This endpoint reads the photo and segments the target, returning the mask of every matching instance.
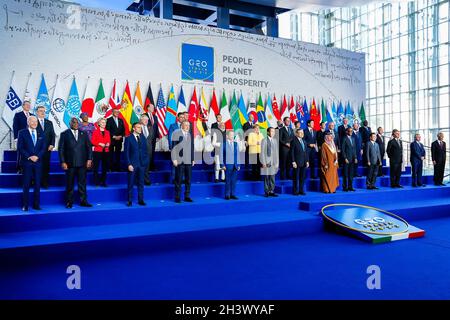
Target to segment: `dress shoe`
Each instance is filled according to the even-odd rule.
[[[417,185],[413,184],[412,187],[417,187]]]
[[[23,208],[22,206],[22,211],[26,212],[29,211],[28,206],[24,206]]]
[[[193,202],[193,200],[189,197],[185,197],[184,201],[187,202]]]
[[[380,189],[378,187],[374,186],[373,185],[372,189],[376,190]]]
[[[350,190],[347,189],[343,189],[343,192],[348,192]]]
[[[304,192],[300,192],[297,194],[302,195],[306,195],[306,193]]]
[[[146,186],[150,186],[151,184],[151,182],[146,182],[144,183]]]
[[[142,206],[146,206],[146,203],[144,201],[140,201],[139,200],[138,205]]]
[[[216,179],[215,178],[214,183],[218,183],[219,181],[220,180]]]
[[[264,196],[265,198],[266,196],[266,198],[270,196],[269,193],[265,193]]]
[[[102,182],[101,187],[105,187],[105,188],[109,186],[105,183],[103,183]]]
[[[373,187],[369,185],[370,186],[367,186],[368,191],[369,190],[372,190],[373,188]]]
[[[278,197],[278,194],[277,194],[273,192],[269,194],[269,196],[274,197]]]
[[[129,207],[133,206],[132,205],[132,202],[130,201],[128,201],[126,205]]]
[[[299,192],[293,192],[292,194],[295,196],[299,195]]]
[[[427,185],[424,184],[420,185],[420,187],[427,187],[425,186]]]
[[[401,185],[397,185],[397,188],[405,188]]]
[[[32,206],[33,210],[41,210],[43,209],[39,206],[33,206],[33,208]]]
[[[66,208],[71,209],[73,205],[71,204],[73,203],[67,203],[66,206]]]
[[[225,200],[230,200],[230,197],[229,196],[225,196]]]
[[[357,191],[353,188],[348,189],[349,191],[353,192]]]
[[[92,207],[92,204],[91,204],[86,201],[84,201],[80,203],[80,206],[83,207]]]
[[[180,198],[175,198],[175,203],[181,203],[181,202]]]
[[[239,199],[235,196],[233,195],[229,197],[231,198],[229,199],[237,200]]]

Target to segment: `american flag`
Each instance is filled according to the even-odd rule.
[[[163,92],[161,87],[158,94],[158,95],[156,107],[156,114],[158,121],[158,128],[160,136],[160,139],[168,134],[168,130],[164,124],[167,106],[166,107]]]

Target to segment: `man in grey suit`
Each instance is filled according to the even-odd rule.
[[[147,114],[142,114],[140,118],[140,123],[142,126],[142,133],[144,136],[146,140],[147,144],[147,148],[149,161],[149,165],[144,174],[144,184],[148,186],[151,185],[150,177],[149,173],[152,161],[151,160],[153,157],[153,153],[154,151],[152,147],[152,144],[155,138],[155,132],[152,124],[149,123],[149,118]]]
[[[376,133],[370,133],[369,140],[366,144],[366,148],[365,152],[368,169],[367,179],[366,181],[367,189],[371,190],[378,189],[375,185],[376,180],[379,168],[382,161],[379,145],[376,141],[377,137]]]
[[[278,141],[275,137],[276,128],[270,127],[267,130],[267,137],[262,140],[261,149],[260,159],[262,168],[261,173],[264,177],[264,186],[265,198],[270,196],[275,197],[279,196],[274,192],[275,184],[275,176],[278,171],[279,163]]]

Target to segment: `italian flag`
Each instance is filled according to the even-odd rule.
[[[227,130],[231,130],[233,129],[232,125],[231,118],[227,101],[225,91],[223,91],[222,99],[221,102],[220,113],[222,116],[222,120],[225,125],[225,127]]]

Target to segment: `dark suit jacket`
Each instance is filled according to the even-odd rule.
[[[47,146],[51,146],[49,145],[55,146],[55,142],[56,136],[53,125],[52,121],[48,120],[49,119],[44,119],[44,129],[43,131],[39,119],[38,122],[38,129],[43,135],[47,144]]]
[[[23,129],[26,129],[28,126],[27,122],[27,118],[24,112],[22,111],[20,112],[15,113],[13,120],[13,133],[14,139],[18,139],[18,132]],[[30,111],[30,116],[33,115]]]
[[[382,159],[384,158],[385,150],[386,149],[385,142],[385,137],[380,137],[377,133],[377,136],[376,141],[379,146],[380,152]]]
[[[112,139],[113,136],[120,136],[124,137],[125,135],[125,128],[123,120],[120,118],[118,118],[118,127],[116,124],[112,116],[107,119],[106,128],[110,133],[111,139],[112,142],[116,142],[116,140]]]
[[[308,162],[308,155],[307,146],[305,141],[303,141],[304,145],[304,148],[301,147],[301,144],[297,137],[294,137],[291,143],[290,155],[291,161],[296,163],[298,167],[306,166],[306,162]]]
[[[432,161],[436,161],[436,163],[441,164],[446,162],[446,144],[443,140],[442,143],[442,147],[439,146],[439,142],[437,140],[432,143],[431,147]]]
[[[124,151],[125,159],[127,166],[131,165],[135,168],[140,167],[147,167],[149,163],[149,158],[147,142],[143,134],[140,135],[139,145],[138,143],[134,135],[135,134],[130,134],[125,140],[125,144]]]
[[[304,138],[303,138],[307,145],[309,146],[309,144],[316,144],[317,142],[317,134],[313,129],[312,131],[312,135],[309,131],[309,128],[307,128],[303,130],[304,132]]]
[[[243,128],[244,133],[248,131],[246,130],[250,130],[252,128],[253,124],[251,124],[251,123],[247,121],[248,122],[244,123]]]
[[[316,134],[317,140],[317,144],[319,148],[320,148],[325,141],[325,136],[328,130],[322,131],[323,130],[319,130]]]
[[[37,129],[36,132],[36,143],[34,146],[31,134],[28,129],[23,129],[19,131],[18,135],[17,148],[20,154],[20,162],[22,166],[28,164],[32,164],[32,161],[27,159],[32,156],[36,156],[39,158],[37,162],[40,163],[42,158],[44,154],[47,149],[47,145],[43,136]]]
[[[239,167],[238,159],[239,151],[237,142],[233,142],[232,146],[230,148],[228,141],[225,141],[222,145],[223,156],[221,157],[220,162],[221,164],[225,165],[225,166],[227,170],[231,170],[235,168],[238,169]]]
[[[402,142],[400,139],[398,144],[395,139],[391,139],[388,143],[387,148],[387,153],[391,163],[398,164],[402,163],[403,161],[403,157]]]
[[[346,137],[346,132],[347,128],[351,127],[348,124],[346,128],[343,124],[338,127],[338,132],[339,140],[342,141],[342,139]]]
[[[350,163],[357,159],[357,155],[356,142],[354,137],[353,136],[351,137],[352,141],[352,143],[350,143],[348,136],[345,136],[342,140],[341,142],[342,146],[341,150],[341,154],[344,160],[348,160]]]
[[[91,143],[87,134],[79,130],[78,131],[78,139],[76,141],[71,129],[68,129],[61,133],[58,148],[59,157],[61,163],[65,163],[70,167],[80,167],[85,166],[88,160],[92,160],[93,156],[92,147]]]
[[[410,162],[416,164],[416,163],[420,163],[422,161],[421,157],[425,157],[425,149],[422,143],[420,143],[420,144],[415,141],[410,144]]]
[[[151,128],[151,132],[148,133],[150,134],[148,135],[152,135],[154,143],[155,143],[159,135],[158,124],[158,119],[155,115],[147,113],[145,113],[149,118],[149,122],[148,128],[149,126],[149,132]],[[153,125],[152,127],[150,118],[152,117],[154,121]]]
[[[355,131],[354,130],[352,134],[356,144],[357,159],[361,159],[361,151],[363,147],[362,139],[362,135],[360,131],[357,132]]]
[[[177,159],[179,164],[192,164],[192,161],[194,161],[194,140],[191,132],[186,136],[189,137],[185,140],[182,130],[178,128],[173,134],[172,159]],[[182,150],[187,150],[190,151],[186,153]]]
[[[380,164],[382,160],[381,155],[379,148],[379,145],[376,143],[372,144],[370,141],[366,143],[365,155],[367,162],[371,164],[372,165],[376,165]]]
[[[370,127],[366,127],[362,126],[359,130],[361,132],[362,144],[365,145],[370,139],[371,129]]]
[[[293,130],[289,130],[285,127],[279,129],[279,134],[280,150],[285,149],[289,149],[286,144],[291,142],[294,137]]]

